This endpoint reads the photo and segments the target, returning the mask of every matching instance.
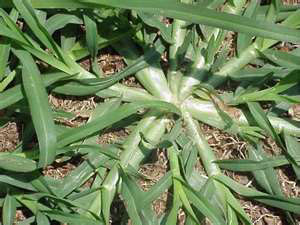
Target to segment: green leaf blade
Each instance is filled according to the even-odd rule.
[[[37,134],[39,145],[40,152],[39,163],[39,167],[44,167],[54,161],[56,154],[56,134],[54,122],[52,112],[48,102],[48,95],[44,86],[41,78],[40,73],[33,59],[30,54],[24,51],[20,50],[15,52],[20,59],[23,65],[22,72],[22,76],[25,93],[28,101],[31,113],[34,126]]]
[[[14,219],[16,215],[16,202],[15,198],[7,194],[4,201],[3,210],[2,215],[3,225],[13,225],[14,223]]]

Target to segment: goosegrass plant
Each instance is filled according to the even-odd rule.
[[[115,221],[112,208],[121,201],[126,209],[117,224],[163,224],[172,225],[177,223],[179,210],[183,210],[185,214],[185,224],[206,224],[207,220],[214,224],[253,224],[239,202],[239,196],[282,210],[289,224],[296,224],[295,217],[300,211],[300,199],[288,197],[282,192],[275,168],[289,165],[298,181],[300,177],[300,159],[298,138],[300,137],[299,108],[300,99],[299,72],[300,13],[298,6],[284,5],[277,0],[262,3],[258,0],[181,0],[109,0],[9,0],[0,2],[0,108],[5,114],[0,119],[1,127],[13,119],[23,123],[22,140],[14,151],[0,153],[2,221],[4,225],[13,224],[17,209],[23,209],[28,217],[18,224],[51,224],[55,222],[71,224],[108,224]],[[90,111],[87,123],[75,128],[66,127],[56,122],[62,118],[73,118],[72,113],[54,110],[48,102],[48,93],[70,96],[97,96],[102,99],[95,109]],[[219,160],[207,141],[201,123],[207,124],[247,141],[247,159]],[[141,165],[150,161],[153,154],[158,149],[164,149],[168,159],[168,172],[146,192],[137,184],[143,176],[138,172]],[[99,50],[111,47],[122,56],[127,67],[107,78],[98,63]],[[43,170],[55,162],[63,163],[75,157],[81,157],[81,163],[65,177],[58,179],[43,175]],[[98,136],[115,127],[128,130],[129,136],[114,144],[98,145]],[[257,186],[244,186],[223,173],[223,170],[249,172],[253,177]],[[170,191],[168,207],[163,215],[157,216],[151,204],[166,191]],[[282,150],[280,155],[271,156],[263,149],[263,140],[270,136]],[[126,86],[120,81],[133,74],[139,83],[134,87]],[[200,174],[196,166],[199,159],[207,175]],[[88,58],[91,66],[87,69],[81,66],[80,62]],[[289,46],[289,51],[282,51],[281,46]]]

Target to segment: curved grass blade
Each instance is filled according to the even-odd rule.
[[[253,37],[250,35],[244,34],[242,33],[238,35],[237,40],[237,50],[239,56],[251,43]],[[249,2],[248,6],[247,6],[245,11],[244,16],[250,18],[255,18],[256,11],[257,11],[260,5],[260,0],[254,0],[250,2]]]
[[[159,17],[152,14],[140,12],[138,13],[139,17],[143,20],[143,22],[152,27],[154,27],[158,29],[161,33],[161,34],[165,41],[166,41],[170,44],[172,44],[172,30],[171,26],[168,27],[167,25],[162,22],[163,17]]]
[[[220,224],[218,225],[226,224],[224,220],[220,214],[215,210],[215,206],[214,206],[203,196],[197,193],[193,190],[183,185],[184,192],[186,193],[187,197],[189,200],[197,210],[198,210],[204,215],[209,218],[210,221],[214,224]]]
[[[144,207],[140,207],[142,206],[142,201],[141,201],[144,197],[143,193],[136,184],[133,180],[129,178],[121,168],[119,172],[122,178],[122,185],[121,194],[127,205],[126,209],[133,224],[138,225],[155,224],[157,223],[152,223],[154,219],[155,218],[149,218],[149,215],[146,215],[143,211]]]
[[[284,197],[279,182],[276,171],[272,168],[267,168],[267,169],[257,171],[257,170],[252,172],[256,180],[262,187],[266,188],[267,193],[275,195]],[[250,152],[249,153],[249,157],[251,157],[255,160],[263,159],[263,160],[267,159],[266,155],[263,150],[262,144],[258,144],[256,148],[252,148]],[[289,212],[285,212],[286,215],[289,222],[289,224],[291,224],[295,225],[294,219],[293,218]]]
[[[138,102],[126,104],[123,105],[117,109],[100,117],[89,123],[78,128],[72,129],[72,130],[61,135],[57,138],[59,139],[58,144],[59,147],[63,147],[76,141],[80,140],[101,130],[106,127],[111,125],[135,113],[139,110],[145,108],[156,108],[160,110],[166,110],[180,115],[180,111],[172,104],[160,101],[148,101],[146,102]]]
[[[124,0],[121,2],[118,0],[79,0],[83,3],[90,3],[101,6],[105,5],[107,6],[130,9],[137,10],[154,14],[157,14],[173,18],[206,25],[234,31],[253,35],[271,39],[274,40],[279,40],[300,43],[300,31],[283,26],[274,24],[270,22],[255,20],[241,16],[218,12],[199,5],[194,5],[184,4],[172,1],[165,1],[131,0]]]
[[[33,217],[30,217],[24,220],[19,222],[18,225],[26,225],[31,224],[35,222],[35,216],[31,216]]]
[[[2,169],[14,172],[22,172],[26,173],[27,172],[31,172],[37,169],[37,165],[36,162],[30,159],[17,156],[13,154],[5,153],[1,153],[0,156],[0,168],[2,168]]]
[[[117,29],[116,31],[112,31],[112,33],[104,37],[100,36],[97,37],[97,45],[98,49],[102,49],[106,47],[123,39],[125,39],[133,35],[141,29],[143,27],[139,24],[135,26],[130,29],[125,31],[122,29]],[[89,55],[89,53],[88,49],[83,41],[78,41],[78,42],[74,44],[74,46],[70,49],[70,53],[71,55],[76,61],[82,59],[87,56]]]
[[[3,60],[0,60],[0,81],[3,80],[3,79],[5,75],[8,61],[10,52],[10,46],[9,42],[5,40],[1,40],[0,43],[0,58]]]
[[[284,133],[284,138],[287,150],[288,158],[288,159],[292,165],[294,171],[296,175],[298,180],[300,180],[300,160],[296,160],[300,158],[299,149],[300,145],[298,141],[297,142],[297,138],[290,135],[285,132]]]
[[[16,201],[14,197],[8,194],[7,194],[5,198],[4,203],[2,210],[2,217],[3,225],[13,225],[14,223],[14,219],[16,215]]]
[[[191,205],[183,188],[184,181],[183,183],[180,170],[178,155],[177,152],[175,145],[168,148],[168,156],[170,164],[170,168],[173,176],[173,184],[174,194],[175,192],[178,196],[179,200],[183,206],[185,210],[185,211],[194,221],[195,222],[199,224],[199,220],[194,211]],[[174,206],[177,206],[176,202],[174,202]],[[177,196],[176,196],[175,195],[174,200],[176,200]]]
[[[37,17],[35,12],[28,0],[12,0],[15,6],[18,10],[26,22],[27,24],[35,35],[44,45],[46,47],[51,50],[56,54],[60,61],[61,61],[65,64],[69,64],[69,59],[65,56],[61,50],[52,38],[44,26],[42,25]]]
[[[4,91],[8,85],[12,82],[15,77],[16,73],[17,72],[13,71],[7,75],[4,80],[0,82],[0,93]]]
[[[75,0],[50,0],[46,1],[42,0],[34,0],[31,5],[35,8],[93,8],[106,5],[107,6],[139,10],[150,13],[157,14],[173,18],[220,28],[249,34],[256,36],[278,40],[294,42],[299,42],[300,38],[299,31],[282,26],[273,24],[273,23],[246,18],[242,16],[238,16],[225,13],[221,13],[207,8],[200,5],[192,5],[184,4],[172,1],[166,1],[130,0],[125,0],[121,1],[115,0],[83,0],[79,1]],[[11,7],[11,3],[1,3],[0,6]]]
[[[63,181],[60,187],[61,190],[59,194],[60,196],[64,196],[72,192],[76,188],[82,185],[95,171],[95,169],[98,169],[98,174],[101,174],[101,171],[106,169],[100,167],[116,156],[119,158],[117,154],[117,149],[112,148],[104,154],[100,154],[94,151],[88,154],[87,161],[84,162],[68,175]],[[96,119],[101,117],[107,113],[109,113],[119,107],[120,101],[119,99],[113,99],[100,104],[99,104],[93,112],[90,117],[88,123],[89,123]],[[84,140],[81,144],[97,144],[97,136],[93,136]],[[80,147],[79,149],[76,145],[76,149],[81,153],[85,153],[86,149]],[[109,155],[107,154],[109,151]]]
[[[252,199],[259,202],[278,208],[291,212],[293,212],[297,214],[299,214],[300,210],[300,199],[298,198],[288,198],[274,195],[270,195],[244,186],[236,182],[230,178],[224,175],[220,174],[214,176],[214,179],[222,183],[228,187],[230,189],[241,195]]]
[[[32,9],[28,0],[21,1],[19,0],[12,0],[16,9],[20,12],[21,15],[33,32],[46,47],[50,49],[54,50],[52,47],[53,42],[52,44],[49,40],[49,37],[46,37],[45,33],[41,30],[41,25],[38,21],[38,19],[34,11],[34,9]]]
[[[22,74],[23,84],[25,92],[29,105],[30,109],[35,130],[38,138],[40,154],[39,157],[39,167],[44,167],[54,161],[56,154],[56,132],[51,109],[48,103],[48,96],[41,78],[40,73],[32,57],[29,53],[22,50],[17,50],[19,51],[15,51],[16,54],[21,61],[23,66],[22,70]]]
[[[50,222],[47,216],[42,213],[43,212],[38,212],[36,216],[36,221],[37,225],[50,225]]]
[[[57,195],[55,190],[58,182],[54,182],[56,181],[46,176],[44,176],[38,171],[34,171],[33,173],[26,175],[30,177],[29,180],[30,184],[39,192],[45,193],[53,195]]]
[[[92,8],[96,6],[92,4],[87,4],[78,2],[78,0],[53,0],[47,1],[33,0],[32,3],[33,7],[36,8],[58,9],[60,8],[64,9],[67,8],[71,9],[84,8]],[[13,5],[12,0],[8,0],[4,2],[0,2],[0,7],[3,8],[9,8],[13,7]]]
[[[179,194],[178,193],[174,191],[174,195],[172,201],[172,207],[169,213],[167,214],[165,220],[167,221],[163,224],[166,225],[172,225],[177,223],[177,214],[179,210],[182,205]],[[192,221],[195,222],[194,218],[191,217]]]
[[[261,128],[265,131],[276,141],[278,145],[284,147],[284,146],[279,136],[276,132],[265,113],[259,104],[260,103],[252,102],[248,102],[247,104],[250,111],[253,117],[259,126]]]
[[[35,42],[28,36],[25,36],[22,32],[11,19],[4,10],[0,8],[0,15],[5,21],[8,27],[0,23],[0,35],[1,35],[8,38],[12,40],[13,44],[18,45],[40,59],[56,68],[69,74],[74,74],[74,68],[70,68],[70,67],[66,65],[64,61],[63,62],[52,55],[47,53],[37,46],[32,44]],[[58,55],[66,57],[63,60],[67,61],[72,64],[71,59],[70,59],[65,55],[63,55],[61,51],[51,38],[49,36],[50,42],[53,42],[53,46],[57,51]]]
[[[64,84],[58,86],[53,89],[54,92],[66,94],[71,95],[80,95],[80,96],[93,94],[99,91],[111,86],[122,79],[143,69],[149,66],[150,63],[159,59],[159,55],[163,50],[163,46],[161,45],[155,49],[153,48],[148,51],[142,56],[140,57],[130,65],[123,70],[113,76],[105,78],[86,79],[78,80],[71,81]]]
[[[82,211],[80,212],[91,212],[88,208],[90,207],[85,207],[84,204],[79,203],[81,202],[75,202],[77,201],[57,197],[51,194],[46,193],[37,193],[33,194],[23,195],[24,198],[28,200],[38,201],[42,202],[43,200],[48,199],[55,200],[56,202],[57,203],[61,205],[59,206],[74,207],[78,209]],[[97,189],[94,193],[98,191]]]
[[[87,47],[92,57],[94,60],[97,55],[98,50],[97,41],[98,34],[97,29],[97,25],[95,21],[88,15],[84,15],[83,17],[86,30],[86,41]]]
[[[99,77],[103,76],[103,72],[100,69],[98,62],[97,56],[98,52],[98,29],[97,24],[95,20],[91,15],[89,12],[83,16],[84,20],[85,27],[86,29],[85,36],[87,48],[91,56],[92,70],[95,74]]]
[[[61,14],[57,13],[49,18],[46,22],[45,26],[50,35],[51,35],[56,31],[63,28],[68,24],[81,24],[83,23],[82,20],[75,15],[69,14]]]
[[[9,89],[8,89],[2,93],[0,93],[0,110],[5,108],[16,103],[24,98],[24,91],[22,87],[22,85],[18,84],[13,87]],[[42,76],[42,80],[45,86],[46,87],[60,80],[70,77],[70,75],[65,73],[50,73],[50,74]]]
[[[108,157],[113,158],[111,159],[119,160],[119,157],[117,153],[113,151],[111,151],[111,149],[106,147],[102,148],[98,145],[86,144],[82,144],[78,145],[74,145],[67,147],[64,148],[64,151],[71,151],[76,149],[80,149],[84,151],[82,152],[95,152],[100,153],[107,156]]]
[[[264,56],[272,62],[284,68],[293,69],[300,69],[299,63],[300,57],[290,53],[284,52],[277,50],[269,49],[262,52],[263,56]]]
[[[269,167],[259,171],[253,171],[254,176],[257,181],[269,194],[273,194],[277,195],[282,196],[280,185],[277,179],[277,175],[273,167]],[[263,151],[262,146],[260,143],[256,148],[250,148],[250,152],[249,153],[250,157],[254,159],[255,160],[268,160],[268,159]],[[261,179],[264,178],[263,180]]]
[[[81,224],[98,225],[103,225],[105,224],[100,221],[97,221],[81,215],[79,214],[60,212],[62,211],[51,210],[53,211],[43,211],[43,213],[53,220],[59,221],[64,223],[73,224]]]
[[[80,210],[79,213],[88,217],[92,219],[93,218],[99,218],[99,216],[101,212],[101,203],[102,193],[100,188],[99,190],[101,179],[100,177],[100,180],[98,175],[96,178],[99,182],[98,181],[97,189],[92,191],[88,191],[87,193],[79,193],[80,196],[73,200],[73,203],[77,203],[76,204],[81,206],[85,210]],[[96,182],[94,182],[93,187],[95,183]]]
[[[103,154],[101,155],[97,153],[90,153],[88,157],[86,161],[85,161],[75,169],[67,176],[65,177],[59,186],[57,194],[57,196],[64,197],[72,192],[77,188],[84,184],[95,172],[95,169],[105,165],[110,159],[104,155]]]
[[[102,191],[102,212],[101,212],[104,219],[106,225],[110,224],[109,223],[110,217],[110,212],[112,203],[117,191],[117,187],[115,186],[119,183],[120,175],[119,177],[119,172],[117,166],[118,164],[112,168],[107,175],[102,185],[103,190]]]
[[[230,209],[228,211],[229,216],[227,217],[228,219],[228,223],[231,224],[231,223],[235,224],[239,224],[237,220],[237,217],[231,216],[234,215],[233,211],[237,213],[235,214],[238,214],[241,221],[243,221],[245,225],[252,225],[252,223],[249,217],[245,212],[240,203],[227,188],[226,193],[226,198]]]
[[[10,174],[9,176],[7,175],[0,175],[0,182],[6,184],[19,188],[30,191],[37,191],[36,188],[35,188],[29,183],[27,179],[24,179],[24,175],[14,175]]]
[[[4,38],[0,41],[0,77],[0,81],[3,79],[6,72],[7,65],[9,58],[10,52],[10,48],[11,46],[8,40]],[[15,9],[12,9],[10,13],[10,16],[13,21],[16,22],[17,19],[19,14],[18,13]]]
[[[172,185],[172,176],[170,172],[168,172],[155,184],[153,185],[149,191],[147,191],[147,193],[145,197],[143,198],[143,202],[142,206],[150,205],[155,199],[156,199],[165,191]]]
[[[94,120],[118,108],[121,104],[122,99],[120,98],[113,98],[109,100],[99,104],[96,107],[90,115],[89,119],[88,119],[87,123],[89,123]],[[118,151],[116,147],[115,148],[110,146],[104,146],[100,148],[104,151],[100,151],[101,154],[101,152],[112,159],[119,160],[119,158]],[[89,137],[82,141],[81,145],[91,145],[98,146],[98,135],[94,135],[94,136]],[[79,153],[83,154],[90,151],[89,150],[81,147],[80,148],[79,146],[78,151]]]
[[[35,25],[30,26],[31,30],[39,39],[42,38],[41,42],[53,53],[51,54],[45,51],[38,46],[35,41],[31,39],[28,35],[24,35],[20,29],[10,18],[4,10],[0,9],[0,14],[3,18],[8,26],[11,30],[7,30],[8,28],[0,24],[0,34],[13,40],[13,43],[26,50],[38,58],[50,65],[71,75],[78,74],[84,77],[95,77],[85,70],[79,65],[68,55],[64,53],[61,49],[55,42],[46,29],[40,22],[37,17],[33,9],[28,2],[24,1],[20,1],[19,9],[27,23]],[[15,0],[17,5],[19,0]]]
[[[21,45],[22,48],[29,52],[33,55],[50,65],[57,69],[70,75],[77,75],[75,74],[80,72],[81,71],[76,71],[77,68],[73,66],[74,67],[70,67],[61,61],[57,59],[52,55],[51,55],[40,49],[36,49],[32,47],[30,47],[26,45]]]
[[[268,181],[267,174],[266,174],[264,169],[262,170],[255,170],[251,171],[254,177],[258,184],[259,185],[268,193],[272,194],[272,188],[270,182]],[[248,149],[249,158],[252,160],[258,160],[256,161],[262,160],[262,158],[261,154],[258,153],[257,148],[250,146],[249,151]],[[262,146],[258,146],[256,147],[260,147]]]
[[[279,156],[277,157],[264,159],[259,161],[246,159],[244,160],[234,159],[236,160],[217,160],[213,162],[216,163],[223,169],[227,169],[228,170],[246,172],[248,171],[261,170],[276,167],[278,167],[290,164],[289,160],[284,156]],[[298,160],[300,160],[300,157],[298,157]]]
[[[24,44],[28,41],[26,37],[20,30],[16,25],[15,20],[12,19],[6,12],[6,11],[1,8],[0,9],[0,16],[2,17],[3,21],[1,21],[0,26],[0,32],[2,36],[10,38],[18,41],[23,44]],[[32,46],[32,42],[28,45]]]
[[[72,28],[72,26],[65,26],[67,27],[63,29],[59,32],[61,33],[60,38],[61,47],[64,52],[65,52],[72,58],[76,61],[77,61],[77,58],[73,56],[70,52],[72,48],[76,43],[76,37],[77,31]]]

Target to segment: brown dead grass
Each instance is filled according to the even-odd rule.
[[[60,163],[55,163],[52,165],[48,166],[43,170],[43,174],[46,176],[53,177],[51,178],[58,179],[62,179],[69,174],[70,174],[70,172],[76,168],[76,164],[74,163],[66,162],[68,163],[58,164]]]
[[[286,5],[296,5],[300,3],[300,0],[283,0],[283,3]]]
[[[168,169],[168,162],[167,158],[166,153],[164,150],[158,149],[158,150],[154,152],[152,159],[154,159],[154,162],[145,164],[141,166],[139,172],[143,175],[144,179],[140,179],[139,184],[141,187],[143,191],[147,191],[165,175]],[[152,206],[155,212],[158,216],[161,216],[166,210],[169,203],[171,193],[166,190],[165,192],[161,194],[161,196],[152,203]]]
[[[16,122],[10,122],[2,128],[0,128],[0,152],[10,152],[14,151],[20,141],[20,138],[21,134],[20,129],[17,124]]]

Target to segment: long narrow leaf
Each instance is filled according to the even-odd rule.
[[[66,25],[71,23],[74,24],[81,24],[83,23],[81,19],[74,15],[68,14],[56,14],[52,16],[46,21],[45,27],[51,36],[55,31],[60,29],[64,27]]]
[[[43,84],[39,71],[33,59],[30,54],[21,50],[15,51],[15,52],[21,61],[23,65],[22,74],[23,83],[25,91],[26,96],[29,104],[33,122],[37,135],[39,143],[40,154],[39,161],[39,166],[44,167],[49,164],[52,163],[55,158],[56,154],[56,133],[53,118],[52,112],[48,102],[48,96]]]
[[[276,132],[274,128],[267,117],[265,113],[259,104],[259,103],[254,102],[250,102],[246,104],[248,105],[250,111],[258,125],[264,130],[281,146],[283,146],[282,142],[280,138]]]
[[[241,195],[252,199],[263,203],[271,206],[285,210],[299,214],[300,210],[300,199],[295,199],[282,197],[274,195],[270,195],[250,188],[244,186],[236,182],[230,178],[224,175],[217,175],[213,178],[227,186],[229,188],[233,190],[237,193]]]
[[[0,156],[0,168],[10,171],[17,172],[31,172],[37,169],[37,165],[36,164],[33,160],[17,156],[13,154],[5,153],[1,153]]]
[[[14,197],[7,194],[5,198],[4,204],[3,206],[2,213],[3,225],[13,225],[15,216],[16,216],[16,201]]]
[[[33,7],[38,8],[91,8],[97,6],[101,6],[105,5],[114,7],[134,9],[165,16],[188,21],[230,30],[241,32],[272,39],[295,42],[299,42],[300,38],[299,31],[282,26],[267,22],[264,22],[243,17],[224,13],[220,13],[199,5],[190,5],[179,3],[172,1],[160,1],[156,0],[154,1],[142,0],[144,1],[136,0],[125,0],[121,2],[117,0],[83,0],[79,1],[75,0],[50,0],[46,1],[42,0],[32,0]],[[12,5],[6,2],[0,4],[0,6],[10,6]],[[92,3],[90,4],[84,4],[86,3]]]
[[[282,26],[272,24],[274,23],[260,21],[247,18],[240,16],[217,12],[215,11],[199,5],[192,5],[179,3],[172,1],[165,1],[131,0],[125,0],[121,2],[117,0],[79,0],[83,2],[109,6],[143,11],[155,14],[160,14],[165,16],[188,21],[216,27],[229,30],[245,33],[250,33],[255,36],[259,36],[271,39],[288,41],[293,42],[300,42],[299,31]]]
[[[213,162],[216,163],[222,168],[234,171],[247,171],[260,170],[269,168],[278,167],[290,164],[289,160],[285,157],[283,156],[279,156],[274,158],[270,158],[258,161],[245,159],[246,160],[241,160],[237,159],[233,160],[217,160]],[[300,160],[300,158],[297,159]]]
[[[114,111],[106,114],[100,118],[97,119],[90,123],[78,128],[72,130],[63,134],[58,137],[59,139],[58,146],[61,147],[79,140],[92,134],[102,129],[131,115],[135,113],[139,110],[145,108],[157,108],[161,110],[165,110],[179,114],[180,114],[179,110],[175,106],[171,104],[160,101],[150,101],[146,102],[138,102],[134,103],[126,104]]]

